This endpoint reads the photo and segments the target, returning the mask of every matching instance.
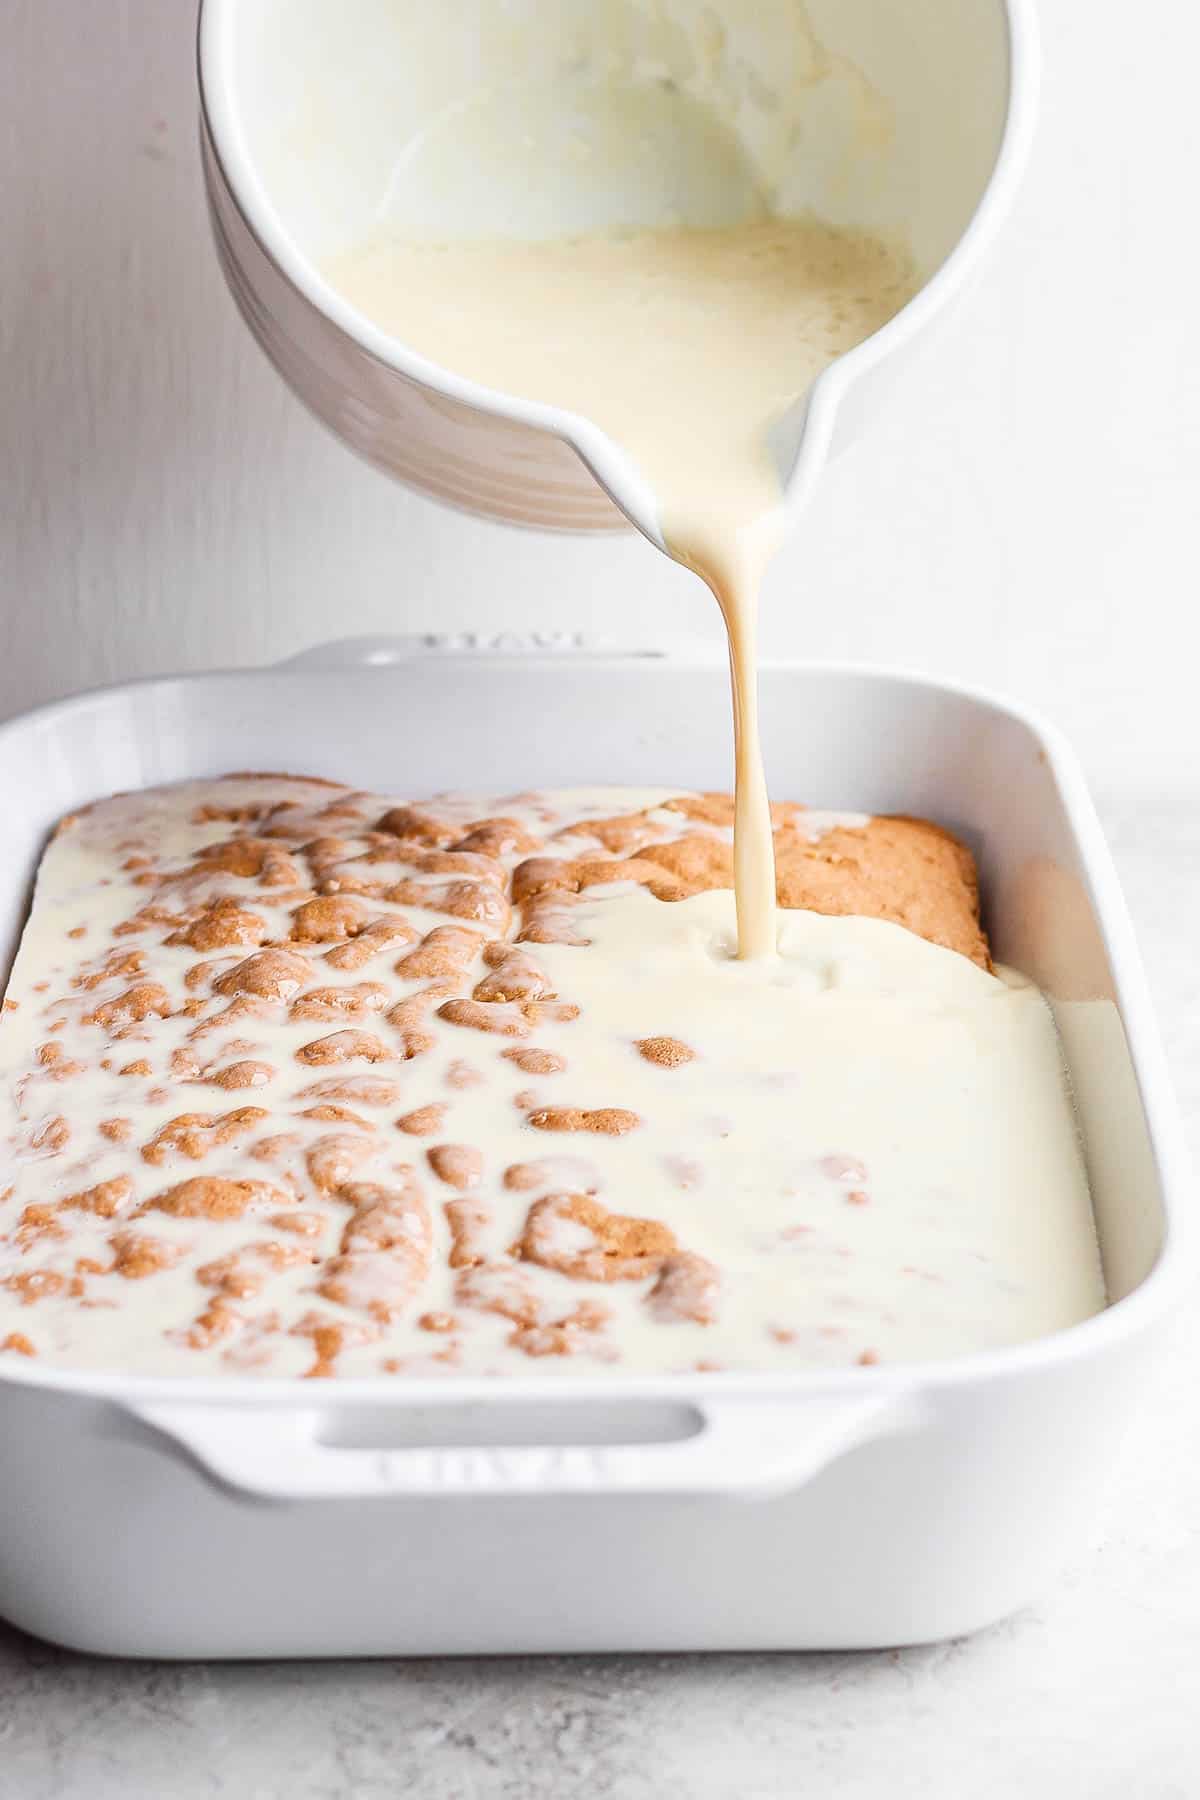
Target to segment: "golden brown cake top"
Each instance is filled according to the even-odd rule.
[[[517,1365],[761,1366],[772,1359],[845,1360],[888,1352],[890,1327],[870,1309],[857,1324],[838,1316],[830,1289],[851,1217],[867,1217],[899,1174],[861,1154],[880,1134],[831,1076],[805,1018],[822,1016],[834,1059],[865,980],[885,995],[900,981],[934,1036],[945,989],[974,1005],[993,993],[970,856],[952,837],[922,823],[777,808],[781,898],[841,919],[787,913],[778,972],[754,977],[732,1035],[720,944],[729,882],[730,804],[726,796],[604,790],[410,802],[294,777],[241,776],[109,799],[64,822],[47,854],[0,1032],[0,1062],[10,1096],[10,1179],[0,1203],[0,1339],[13,1353],[155,1371],[296,1374],[494,1372]],[[962,1328],[962,1295],[920,1328],[935,1342]],[[797,1299],[794,1262],[801,1244],[824,1274]],[[891,1040],[890,1001],[882,1004],[879,1058]]]

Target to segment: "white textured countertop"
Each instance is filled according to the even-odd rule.
[[[1200,1306],[1148,1396],[1095,1532],[1038,1607],[970,1640],[883,1654],[546,1659],[250,1665],[165,1665],[98,1662],[53,1650],[0,1626],[0,1795],[5,1800],[128,1800],[230,1796],[234,1800],[479,1800],[495,1795],[520,1800],[776,1800],[837,1794],[839,1800],[958,1800],[1079,1794],[1089,1800],[1193,1800],[1200,1661],[1200,1421],[1195,1371],[1200,1342]],[[1200,807],[1115,789],[1097,795],[1138,928],[1194,1153],[1200,1140],[1200,963],[1194,934],[1200,896]]]

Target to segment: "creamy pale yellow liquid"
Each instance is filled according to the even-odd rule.
[[[415,243],[380,237],[327,266],[329,281],[377,325],[443,366],[495,389],[577,412],[597,425],[635,460],[657,498],[664,537],[673,555],[702,575],[718,600],[727,630],[733,683],[736,766],[735,868],[739,955],[754,958],[774,951],[776,939],[774,862],[757,718],[755,639],[760,580],[781,536],[781,477],[768,441],[770,430],[833,360],[875,332],[908,300],[915,284],[908,255],[866,234],[843,231],[816,220],[766,218],[721,228],[645,230],[539,242]]]
[[[464,998],[487,971],[479,939],[464,968],[435,988],[395,955],[463,920],[438,911],[439,873],[421,875],[411,842],[394,839],[393,861],[371,827],[403,800],[281,777],[240,777],[123,795],[88,808],[55,836],[43,859],[0,1030],[0,1379],[26,1339],[44,1364],[172,1376],[303,1375],[313,1362],[313,1322],[336,1334],[339,1376],[562,1376],[720,1368],[774,1371],[939,1356],[1019,1342],[1083,1319],[1105,1303],[1087,1187],[1052,1017],[1036,988],[879,919],[782,912],[776,958],[734,962],[732,895],[714,889],[665,906],[632,881],[599,884],[577,897],[563,941],[530,945],[547,991],[560,997],[527,1040],[464,1027],[435,1010],[447,981]],[[651,1280],[574,1278],[513,1253],[534,1203],[556,1194],[658,1222],[709,1269],[710,1313],[658,1309]],[[463,834],[488,817],[539,840],[540,857],[604,856],[594,823],[637,813],[650,842],[725,831],[690,819],[667,790],[438,796],[418,809]],[[296,941],[298,889],[236,874],[206,852],[259,830],[310,873],[305,846],[337,847],[321,876],[398,931],[365,965],[330,963],[328,942]],[[283,996],[238,1012],[208,985],[262,963],[247,941],[218,948],[211,963],[171,931],[171,916],[237,897],[283,962]],[[605,1318],[548,1355],[487,1294],[514,1282],[544,1325],[585,1302]],[[358,1254],[353,1292],[328,1294],[354,1208],[399,1191],[404,1217]],[[628,1108],[633,1130],[539,1131],[517,1092],[532,1080],[538,1105]],[[509,835],[507,852],[454,879],[492,906],[489,927],[521,960],[494,875],[509,879],[529,847]],[[249,1185],[246,1211],[162,1208],[155,1198],[198,1175]],[[1079,1001],[1072,1029],[1093,1070],[1108,1069],[1110,1003]],[[144,1154],[164,1133],[215,1108],[232,1128],[212,1145]],[[166,1015],[121,1025],[132,945]],[[380,1060],[309,1060],[313,1040],[340,1052],[347,1020],[382,1038]],[[384,1000],[424,1010],[425,1048],[402,1062]],[[468,1205],[474,1239],[467,1269],[451,1260],[453,1210]],[[593,1241],[576,1219],[558,1216],[548,1247],[569,1255]],[[674,1068],[647,1061],[636,1045],[665,1035],[692,1055]],[[353,1158],[354,1184],[331,1190],[312,1175],[327,1155]],[[813,840],[865,818],[805,811],[798,826]],[[479,1160],[475,1180],[437,1174],[440,1149]],[[535,1075],[509,1058],[535,1041],[550,1071]],[[351,1109],[330,1123],[330,1078]],[[433,1113],[424,1138],[396,1125]],[[111,1208],[80,1203],[106,1182]]]

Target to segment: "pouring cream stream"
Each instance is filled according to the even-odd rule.
[[[869,234],[841,230],[814,218],[766,217],[728,225],[608,232],[544,241],[412,242],[383,233],[326,266],[329,281],[378,325],[445,367],[494,388],[577,412],[599,426],[636,462],[657,497],[664,538],[674,558],[695,570],[713,590],[725,621],[732,674],[736,762],[735,868],[739,956],[771,954],[776,944],[774,857],[758,727],[755,652],[758,600],[763,574],[782,537],[782,481],[768,441],[771,428],[835,359],[880,328],[908,299],[916,283],[908,256]]]

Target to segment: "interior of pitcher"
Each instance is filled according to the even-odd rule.
[[[1005,127],[1010,77],[1007,8],[995,0],[791,0],[779,6],[747,8],[729,0],[460,0],[451,8],[415,0],[237,0],[217,0],[222,70],[246,154],[285,230],[302,256],[315,262],[344,250],[382,227],[409,238],[550,237],[623,226],[722,225],[768,212],[791,217],[813,211],[831,223],[901,238],[927,281],[961,237],[994,169]]]

